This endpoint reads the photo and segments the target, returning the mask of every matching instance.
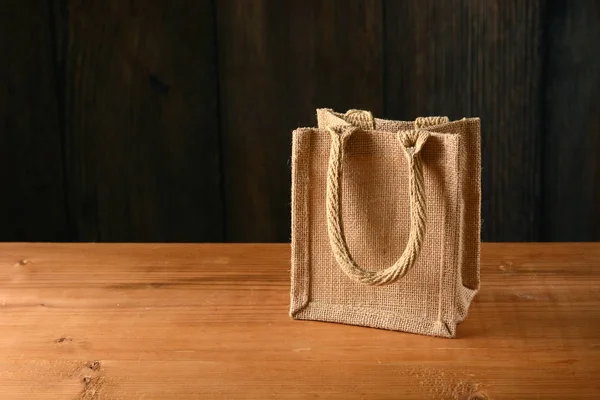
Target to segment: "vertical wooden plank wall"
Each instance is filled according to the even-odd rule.
[[[581,241],[600,240],[600,7],[600,3],[591,1],[564,1],[554,0],[549,3],[546,28],[547,40],[547,65],[545,87],[545,115],[543,129],[544,148],[543,217],[541,229],[543,241]]]
[[[0,174],[4,190],[0,200],[0,240],[167,241],[289,241],[290,135],[294,127],[314,125],[316,107],[365,108],[388,118],[407,119],[426,114],[442,114],[455,118],[481,116],[483,133],[483,239],[489,241],[574,240],[600,239],[600,55],[596,50],[600,37],[598,3],[558,0],[450,1],[418,0],[288,0],[184,0],[180,1],[50,0],[44,2],[8,0],[0,15]]]
[[[386,114],[396,119],[409,119],[426,115],[446,115],[455,119],[478,115],[482,120],[482,239],[490,241],[530,241],[539,239],[540,205],[540,172],[542,73],[542,46],[541,39],[543,8],[539,0],[482,1],[476,0],[454,0],[441,2],[434,0],[400,1],[385,0]]]
[[[57,99],[60,88],[56,76],[53,42],[49,40],[52,36],[51,12],[47,2],[32,0],[10,0],[2,2],[0,9],[0,180],[2,187],[0,191],[0,241],[64,240],[70,237],[67,220],[65,187],[63,173],[63,156],[60,114]]]
[[[209,0],[161,1],[132,1],[110,0],[84,1],[69,0],[68,6],[68,52],[66,62],[66,159],[71,217],[74,222],[78,240],[121,241],[219,241],[224,239],[222,223],[222,195],[220,186],[216,89],[217,85],[213,3]]]
[[[290,158],[291,131],[297,127],[315,125],[315,106],[327,106],[341,109],[364,107],[379,113],[382,109],[381,42],[380,1],[258,0],[254,1],[218,1],[217,10],[221,123],[226,201],[227,236],[230,241],[290,241]]]

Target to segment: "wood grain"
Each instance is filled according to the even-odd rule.
[[[379,1],[369,0],[354,1],[351,5],[341,0],[332,1],[304,0],[285,1],[271,0],[243,1],[217,1],[221,129],[223,148],[226,201],[227,237],[228,241],[287,242],[290,237],[290,177],[291,133],[294,128],[316,125],[315,109],[319,107],[332,107],[337,109],[364,108],[380,114],[383,106],[382,87],[382,57],[381,6]]]
[[[68,10],[68,35],[66,106],[67,113],[66,146],[70,209],[79,240],[90,241],[219,241],[223,240],[222,205],[218,144],[217,93],[213,7],[211,0],[162,1],[92,1],[70,0]]]
[[[409,119],[426,115],[447,115],[452,118],[477,117],[482,118],[482,218],[482,236],[484,240],[505,241],[531,241],[539,238],[540,216],[540,201],[542,94],[541,89],[543,49],[541,41],[543,24],[543,2],[539,0],[505,1],[454,0],[441,2],[433,0],[397,1],[384,1],[385,13],[385,75],[386,115],[395,119]]]
[[[459,326],[458,339],[445,339],[335,324],[291,320],[287,315],[289,296],[289,245],[156,244],[0,244],[0,399],[60,399],[293,398],[512,399],[594,399],[600,394],[597,377],[600,372],[600,244],[490,244],[482,246],[482,287],[465,322]]]
[[[68,240],[71,236],[67,216],[63,162],[61,124],[58,96],[60,89],[57,79],[57,67],[54,56],[55,52],[53,41],[54,31],[48,2],[9,0],[2,3],[0,15],[0,145],[0,181],[2,185],[2,194],[0,198],[0,241],[45,241]]]
[[[600,40],[600,2],[572,2],[555,0],[550,2],[546,32],[548,66],[546,80],[544,144],[543,220],[542,229],[542,239],[550,241],[565,241],[600,240],[600,162],[597,157],[600,152],[600,54],[597,47]]]

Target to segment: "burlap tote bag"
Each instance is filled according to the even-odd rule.
[[[455,337],[457,324],[465,318],[470,304],[479,287],[480,201],[480,123],[478,117],[452,121],[444,117],[428,117],[409,122],[376,119],[369,112],[354,110],[343,114],[320,108],[317,112],[318,128],[300,128],[293,132],[292,159],[292,281],[290,315],[295,319],[327,321],[445,337]]]

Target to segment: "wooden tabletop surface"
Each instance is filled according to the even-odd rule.
[[[291,320],[288,316],[290,248],[285,244],[0,244],[0,399],[170,399],[245,398],[268,399],[300,398],[427,399],[600,399],[600,244],[482,244],[482,287],[465,322],[458,327],[458,339],[447,339],[328,323]]]

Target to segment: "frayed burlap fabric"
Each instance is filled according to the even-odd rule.
[[[410,121],[392,121],[374,118],[370,112],[359,110],[337,113],[329,109],[318,109],[318,128],[299,128],[293,132],[292,171],[292,280],[290,316],[296,319],[327,321],[445,337],[455,337],[457,324],[464,320],[471,302],[479,288],[480,205],[480,125],[478,117],[452,121],[445,117],[425,117]]]

